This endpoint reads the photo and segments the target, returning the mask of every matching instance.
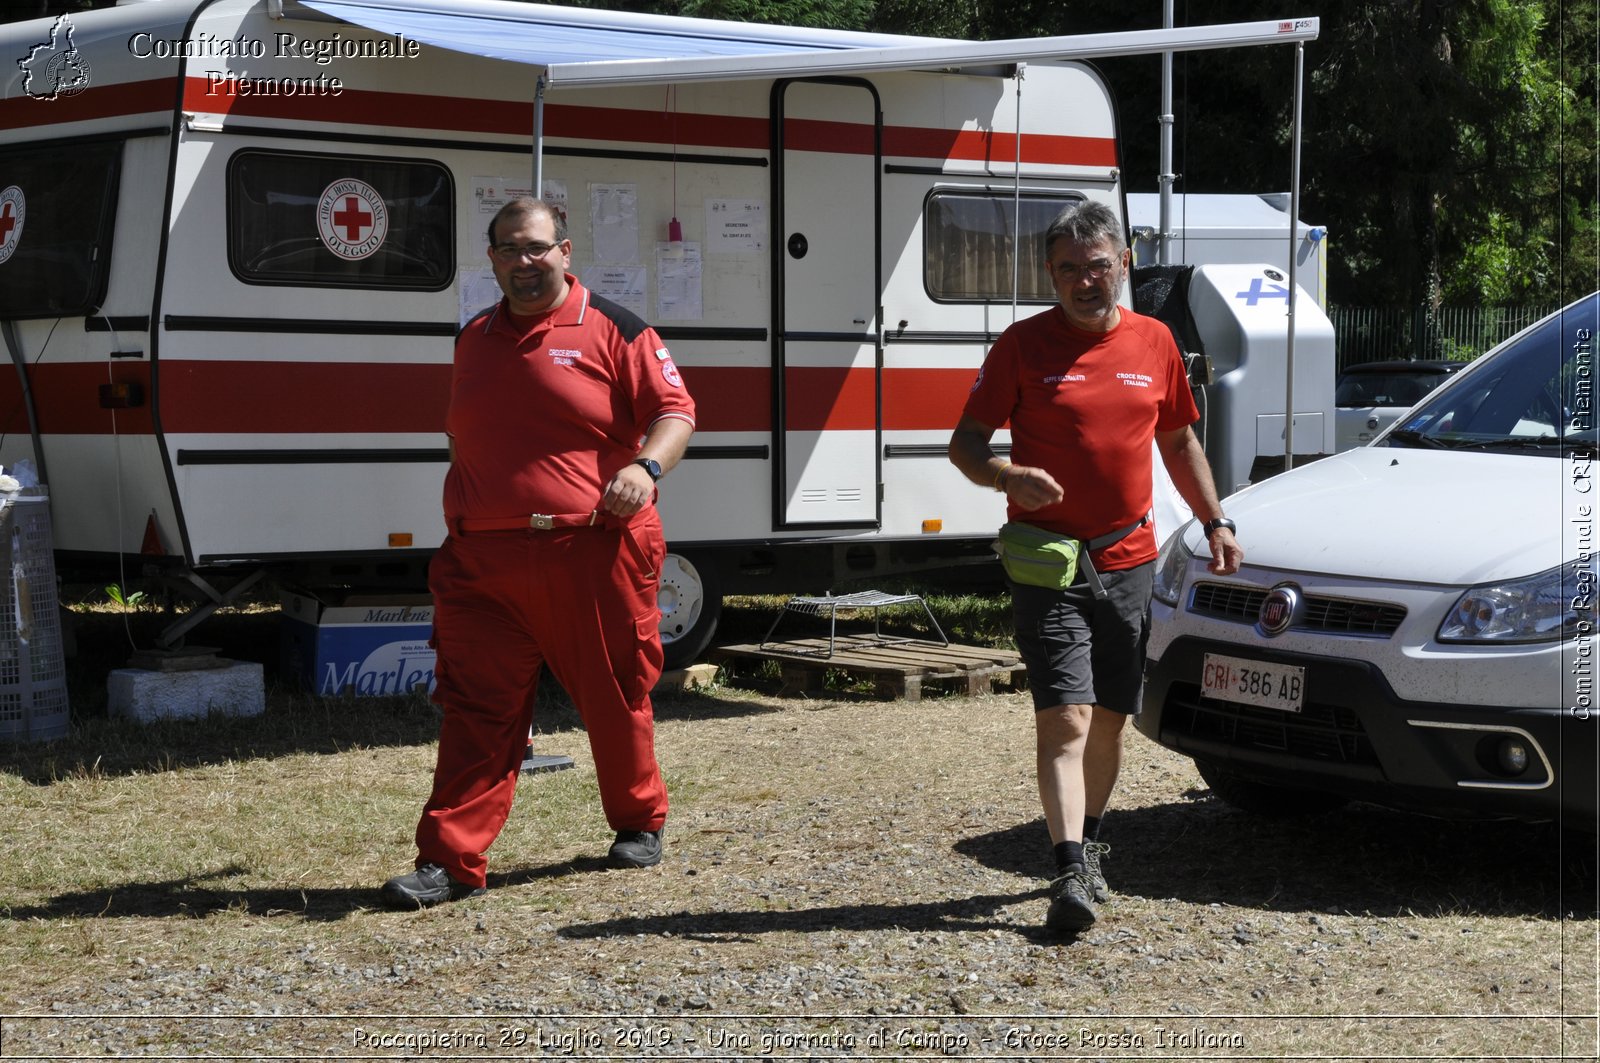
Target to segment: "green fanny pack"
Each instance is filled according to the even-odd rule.
[[[1022,522],[1012,521],[1002,526],[994,547],[1008,576],[1016,583],[1061,590],[1070,586],[1076,577],[1082,545],[1082,541]]]
[[[1008,576],[1014,583],[1064,590],[1073,584],[1081,564],[1088,582],[1097,598],[1103,596],[1103,590],[1088,553],[1106,548],[1120,541],[1152,520],[1153,515],[1148,513],[1135,522],[1086,542],[1022,522],[1012,521],[1003,525],[993,546]]]

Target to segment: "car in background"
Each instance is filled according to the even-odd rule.
[[[1340,371],[1335,383],[1335,451],[1344,451],[1369,442],[1451,375],[1471,363],[1451,360],[1394,360],[1353,364]]]
[[[1550,821],[1591,833],[1596,827],[1600,570],[1600,463],[1597,459],[1595,334],[1600,331],[1600,292],[1541,320],[1449,378],[1370,445],[1333,455],[1248,487],[1224,502],[1247,556],[1240,573],[1222,578],[1209,572],[1206,537],[1192,520],[1164,542],[1157,568],[1140,732],[1191,757],[1216,797],[1268,815],[1327,810],[1351,798],[1443,815]]]

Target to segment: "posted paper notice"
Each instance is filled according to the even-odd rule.
[[[768,229],[766,202],[758,199],[707,199],[705,209],[706,228],[705,253],[730,254],[765,252],[767,243]]]

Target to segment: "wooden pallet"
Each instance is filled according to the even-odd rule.
[[[823,691],[826,674],[831,670],[872,680],[878,698],[920,701],[924,684],[951,686],[967,695],[991,691],[998,680],[1011,690],[1023,686],[1024,668],[1016,651],[915,640],[891,640],[865,636],[837,636],[830,656],[828,638],[801,639],[778,643],[724,646],[710,650],[710,661],[720,664],[734,679],[739,665],[754,662],[778,661],[783,681],[779,696],[817,695]]]

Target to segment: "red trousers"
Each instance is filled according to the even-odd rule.
[[[540,670],[546,663],[575,703],[587,731],[604,811],[613,830],[660,830],[667,814],[667,796],[654,753],[651,690],[659,677],[663,660],[658,628],[658,584],[666,550],[658,515],[649,507],[622,526],[452,535],[431,561],[429,581],[435,604],[436,687],[433,699],[444,710],[433,789],[417,828],[418,864],[437,863],[463,884],[484,885],[487,851],[507,820],[525,751]]]

